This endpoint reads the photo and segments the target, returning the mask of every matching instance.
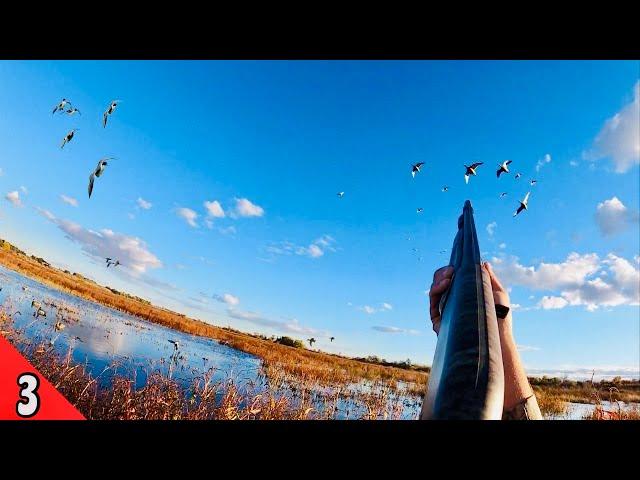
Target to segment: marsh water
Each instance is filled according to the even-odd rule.
[[[190,384],[194,377],[212,369],[214,381],[233,377],[246,382],[257,380],[260,369],[260,360],[256,357],[221,344],[212,339],[190,335],[142,320],[122,312],[64,293],[7,269],[0,267],[0,303],[8,313],[13,313],[14,325],[30,341],[37,343],[43,341],[51,344],[58,353],[65,354],[71,349],[73,361],[85,364],[89,373],[103,385],[108,384],[115,373],[126,374],[135,377],[136,388],[146,384],[147,375],[158,370],[185,385]],[[33,300],[39,302],[47,317],[34,317]],[[177,362],[171,361],[175,348],[170,340],[179,342]],[[55,324],[62,319],[65,326],[63,330],[55,330]],[[114,368],[104,369],[115,364]]]
[[[188,387],[196,378],[202,378],[207,372],[213,382],[231,380],[240,388],[246,387],[256,393],[267,386],[261,371],[261,360],[254,356],[222,344],[213,339],[187,334],[152,323],[113,309],[57,290],[6,268],[0,266],[0,305],[13,319],[13,327],[32,344],[48,343],[61,355],[71,354],[73,361],[84,364],[88,372],[103,386],[108,386],[116,373],[133,379],[137,388],[144,386],[150,373],[159,372]],[[364,383],[356,385],[348,385],[343,390],[345,398],[338,401],[335,418],[357,418],[365,413],[365,408],[347,393],[357,389],[362,393],[370,393],[377,386]],[[417,418],[421,404],[417,399],[393,394],[395,406],[402,408],[398,418],[406,419]],[[293,395],[291,385],[283,384],[280,390],[283,395]],[[34,300],[39,303],[47,316],[35,316],[38,307],[31,304]],[[314,396],[319,402],[328,393],[319,387]],[[64,329],[55,329],[59,320],[64,324]],[[179,344],[177,352],[172,341]]]
[[[136,387],[142,387],[151,373],[158,371],[187,386],[208,372],[214,381],[234,380],[239,387],[248,386],[254,392],[266,387],[261,370],[261,360],[254,356],[221,344],[215,340],[187,334],[161,326],[54,289],[6,268],[0,266],[0,304],[7,313],[12,315],[14,327],[31,343],[47,342],[60,354],[65,355],[69,352],[75,362],[84,364],[87,370],[102,386],[108,386],[116,373],[134,379]],[[392,405],[401,411],[394,418],[417,419],[421,406],[421,398],[392,393]],[[364,414],[365,408],[351,397],[338,401],[335,419],[356,418]],[[560,419],[579,419],[595,407],[588,404],[568,404],[567,414]],[[361,393],[368,393],[378,387],[364,382],[346,386],[345,392],[357,390]],[[47,317],[33,315],[36,310],[31,304],[34,300],[40,304]],[[60,319],[66,326],[60,330],[54,328]],[[177,352],[170,340],[179,344]],[[284,395],[290,389],[286,385],[283,389]],[[320,400],[323,392],[317,392]]]

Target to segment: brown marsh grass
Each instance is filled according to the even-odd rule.
[[[424,393],[428,376],[424,371],[386,366],[360,361],[337,355],[282,345],[259,337],[226,328],[217,327],[153,305],[143,300],[117,293],[86,278],[43,265],[32,258],[10,251],[0,249],[0,264],[5,266],[54,288],[157,324],[190,334],[212,338],[221,341],[234,348],[256,356],[266,361],[278,363],[280,367],[293,374],[303,377],[310,376],[323,382],[336,384],[364,380],[375,381],[379,380],[398,381],[418,385],[417,389]]]
[[[142,388],[135,388],[135,375],[114,374],[118,365],[112,364],[95,377],[91,376],[83,364],[72,361],[72,349],[64,355],[59,354],[46,342],[36,344],[28,341],[12,328],[10,318],[2,314],[2,334],[88,419],[101,420],[281,420],[328,419],[342,418],[353,419],[400,419],[409,400],[393,390],[386,380],[378,380],[367,390],[350,389],[344,385],[329,387],[312,375],[298,375],[282,369],[280,365],[265,360],[261,377],[258,382],[243,384],[234,377],[212,381],[213,368],[197,377],[186,387],[159,372],[151,372]],[[97,380],[104,375],[110,375],[107,386],[101,386]]]

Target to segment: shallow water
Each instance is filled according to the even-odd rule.
[[[261,370],[261,360],[254,356],[221,344],[215,340],[187,334],[164,327],[54,289],[6,268],[0,266],[0,305],[9,313],[13,313],[13,327],[32,343],[51,342],[58,353],[64,355],[71,351],[73,361],[85,364],[88,372],[103,386],[108,386],[116,373],[135,378],[135,387],[142,387],[152,372],[159,371],[188,387],[194,379],[212,370],[214,382],[233,378],[239,387],[250,385],[255,393],[266,386]],[[395,394],[389,402],[388,417],[408,419],[417,418],[420,407],[414,399]],[[332,418],[358,418],[366,413],[365,407],[350,395],[338,399]],[[332,389],[320,387],[311,393],[317,412],[325,411],[324,401]],[[343,392],[359,391],[363,393],[372,393],[376,386],[364,382],[343,387]],[[278,391],[293,399],[297,393],[295,386],[284,384]],[[35,317],[32,300],[39,302],[47,317]],[[64,322],[65,329],[56,332],[55,326],[58,321]],[[179,341],[177,354],[169,340]],[[393,415],[392,406],[400,407],[401,413]],[[117,367],[108,369],[115,362]],[[327,409],[334,410],[328,404]]]
[[[175,380],[186,385],[212,368],[214,382],[232,377],[243,382],[257,381],[260,368],[260,360],[256,357],[221,344],[215,340],[186,334],[138,319],[132,316],[59,291],[0,266],[0,303],[7,312],[22,312],[13,316],[15,329],[20,330],[25,337],[36,344],[41,341],[52,342],[57,353],[66,354],[71,347],[73,361],[85,364],[90,374],[98,379],[102,385],[108,384],[114,373],[135,374],[136,386],[141,387],[146,381],[147,375],[153,371],[160,371],[171,376]],[[31,306],[32,299],[40,302],[47,317],[34,317],[35,308]],[[172,363],[170,358],[174,353],[174,346],[169,340],[179,341],[178,362]],[[65,324],[65,328],[59,331],[54,330],[58,319]],[[119,365],[115,369],[103,370],[115,362]]]
[[[548,416],[547,419],[558,420],[582,420],[586,415],[590,414],[595,410],[596,406],[595,404],[587,404],[583,403],[567,402],[567,410],[565,414],[558,416]],[[636,408],[640,407],[640,404],[636,403],[631,403],[602,401],[601,403],[604,410],[609,411],[618,412],[618,407],[623,411],[630,408]]]

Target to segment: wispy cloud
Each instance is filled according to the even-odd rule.
[[[176,214],[186,222],[190,226],[194,228],[200,227],[196,221],[199,215],[193,210],[185,207],[181,207],[176,210]]]
[[[152,208],[152,203],[143,199],[144,198],[138,197],[137,202],[136,202],[139,208],[146,210],[148,210]]]
[[[278,332],[302,335],[308,335],[327,336],[328,332],[324,330],[320,330],[300,324],[297,319],[281,320],[270,319],[256,312],[242,311],[231,307],[227,309],[227,314],[229,317],[245,321],[273,329]]]
[[[14,191],[9,192],[5,195],[5,199],[17,207],[21,207],[23,206],[22,202],[20,198],[20,193],[16,190]]]
[[[419,331],[411,329],[406,329],[390,326],[373,326],[372,329],[383,333],[391,333],[396,334],[400,333],[402,334],[419,335]]]
[[[495,229],[497,226],[497,222],[493,221],[486,226],[486,230],[489,236],[492,237],[493,237],[495,230]]]
[[[20,186],[20,189],[26,196],[29,192],[26,186]]]
[[[217,294],[212,295],[212,298],[217,301],[221,303],[224,303],[231,306],[236,306],[240,303],[240,299],[236,296],[233,295],[229,293],[225,293],[221,295]]]
[[[364,312],[368,314],[374,314],[380,312],[389,311],[393,309],[393,307],[390,303],[384,302],[380,304],[380,307],[373,307],[369,305],[365,305],[360,307],[357,307],[357,309]]]
[[[236,205],[232,215],[235,217],[262,217],[264,214],[264,209],[256,204],[252,203],[249,199],[245,198],[235,198]]]
[[[61,193],[60,198],[64,203],[74,207],[78,207],[78,203],[77,199],[74,198]]]
[[[224,211],[219,201],[216,200],[212,201],[205,201],[204,206],[206,210],[209,217],[218,218],[223,218],[226,216]]]
[[[611,236],[624,231],[631,227],[636,227],[640,222],[640,215],[638,211],[630,210],[615,196],[610,199],[604,201],[598,204],[595,215],[596,222],[601,232],[604,236]]]
[[[288,241],[284,241],[276,244],[269,245],[265,250],[272,255],[293,255],[306,256],[314,259],[323,256],[327,252],[336,252],[335,244],[336,242],[334,238],[328,235],[323,235],[307,246],[298,245]]]
[[[633,91],[633,100],[612,117],[607,120],[595,139],[591,150],[584,153],[584,158],[593,161],[608,158],[613,162],[615,172],[623,173],[640,163],[640,80],[635,85]]]
[[[118,233],[106,228],[96,232],[85,228],[78,224],[67,220],[58,218],[49,211],[38,208],[39,213],[56,225],[65,235],[67,239],[80,245],[81,249],[90,257],[103,264],[105,256],[118,259],[121,263],[117,270],[125,269],[135,276],[140,276],[149,270],[160,268],[163,264],[148,248],[145,242],[139,238]]]
[[[544,167],[547,164],[551,162],[551,155],[547,153],[548,154],[545,154],[543,158],[539,159],[537,163],[535,168],[537,173],[538,172],[539,172],[543,166]]]
[[[236,234],[236,230],[235,226],[230,226],[226,227],[222,227],[218,228],[218,230],[221,234],[226,235],[232,235]]]

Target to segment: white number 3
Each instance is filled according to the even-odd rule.
[[[20,387],[22,387],[19,393],[20,399],[16,405],[16,409],[17,413],[20,417],[27,418],[34,416],[38,411],[40,407],[40,399],[37,393],[36,393],[39,386],[39,381],[37,376],[31,373],[23,373],[18,377],[17,382]]]

